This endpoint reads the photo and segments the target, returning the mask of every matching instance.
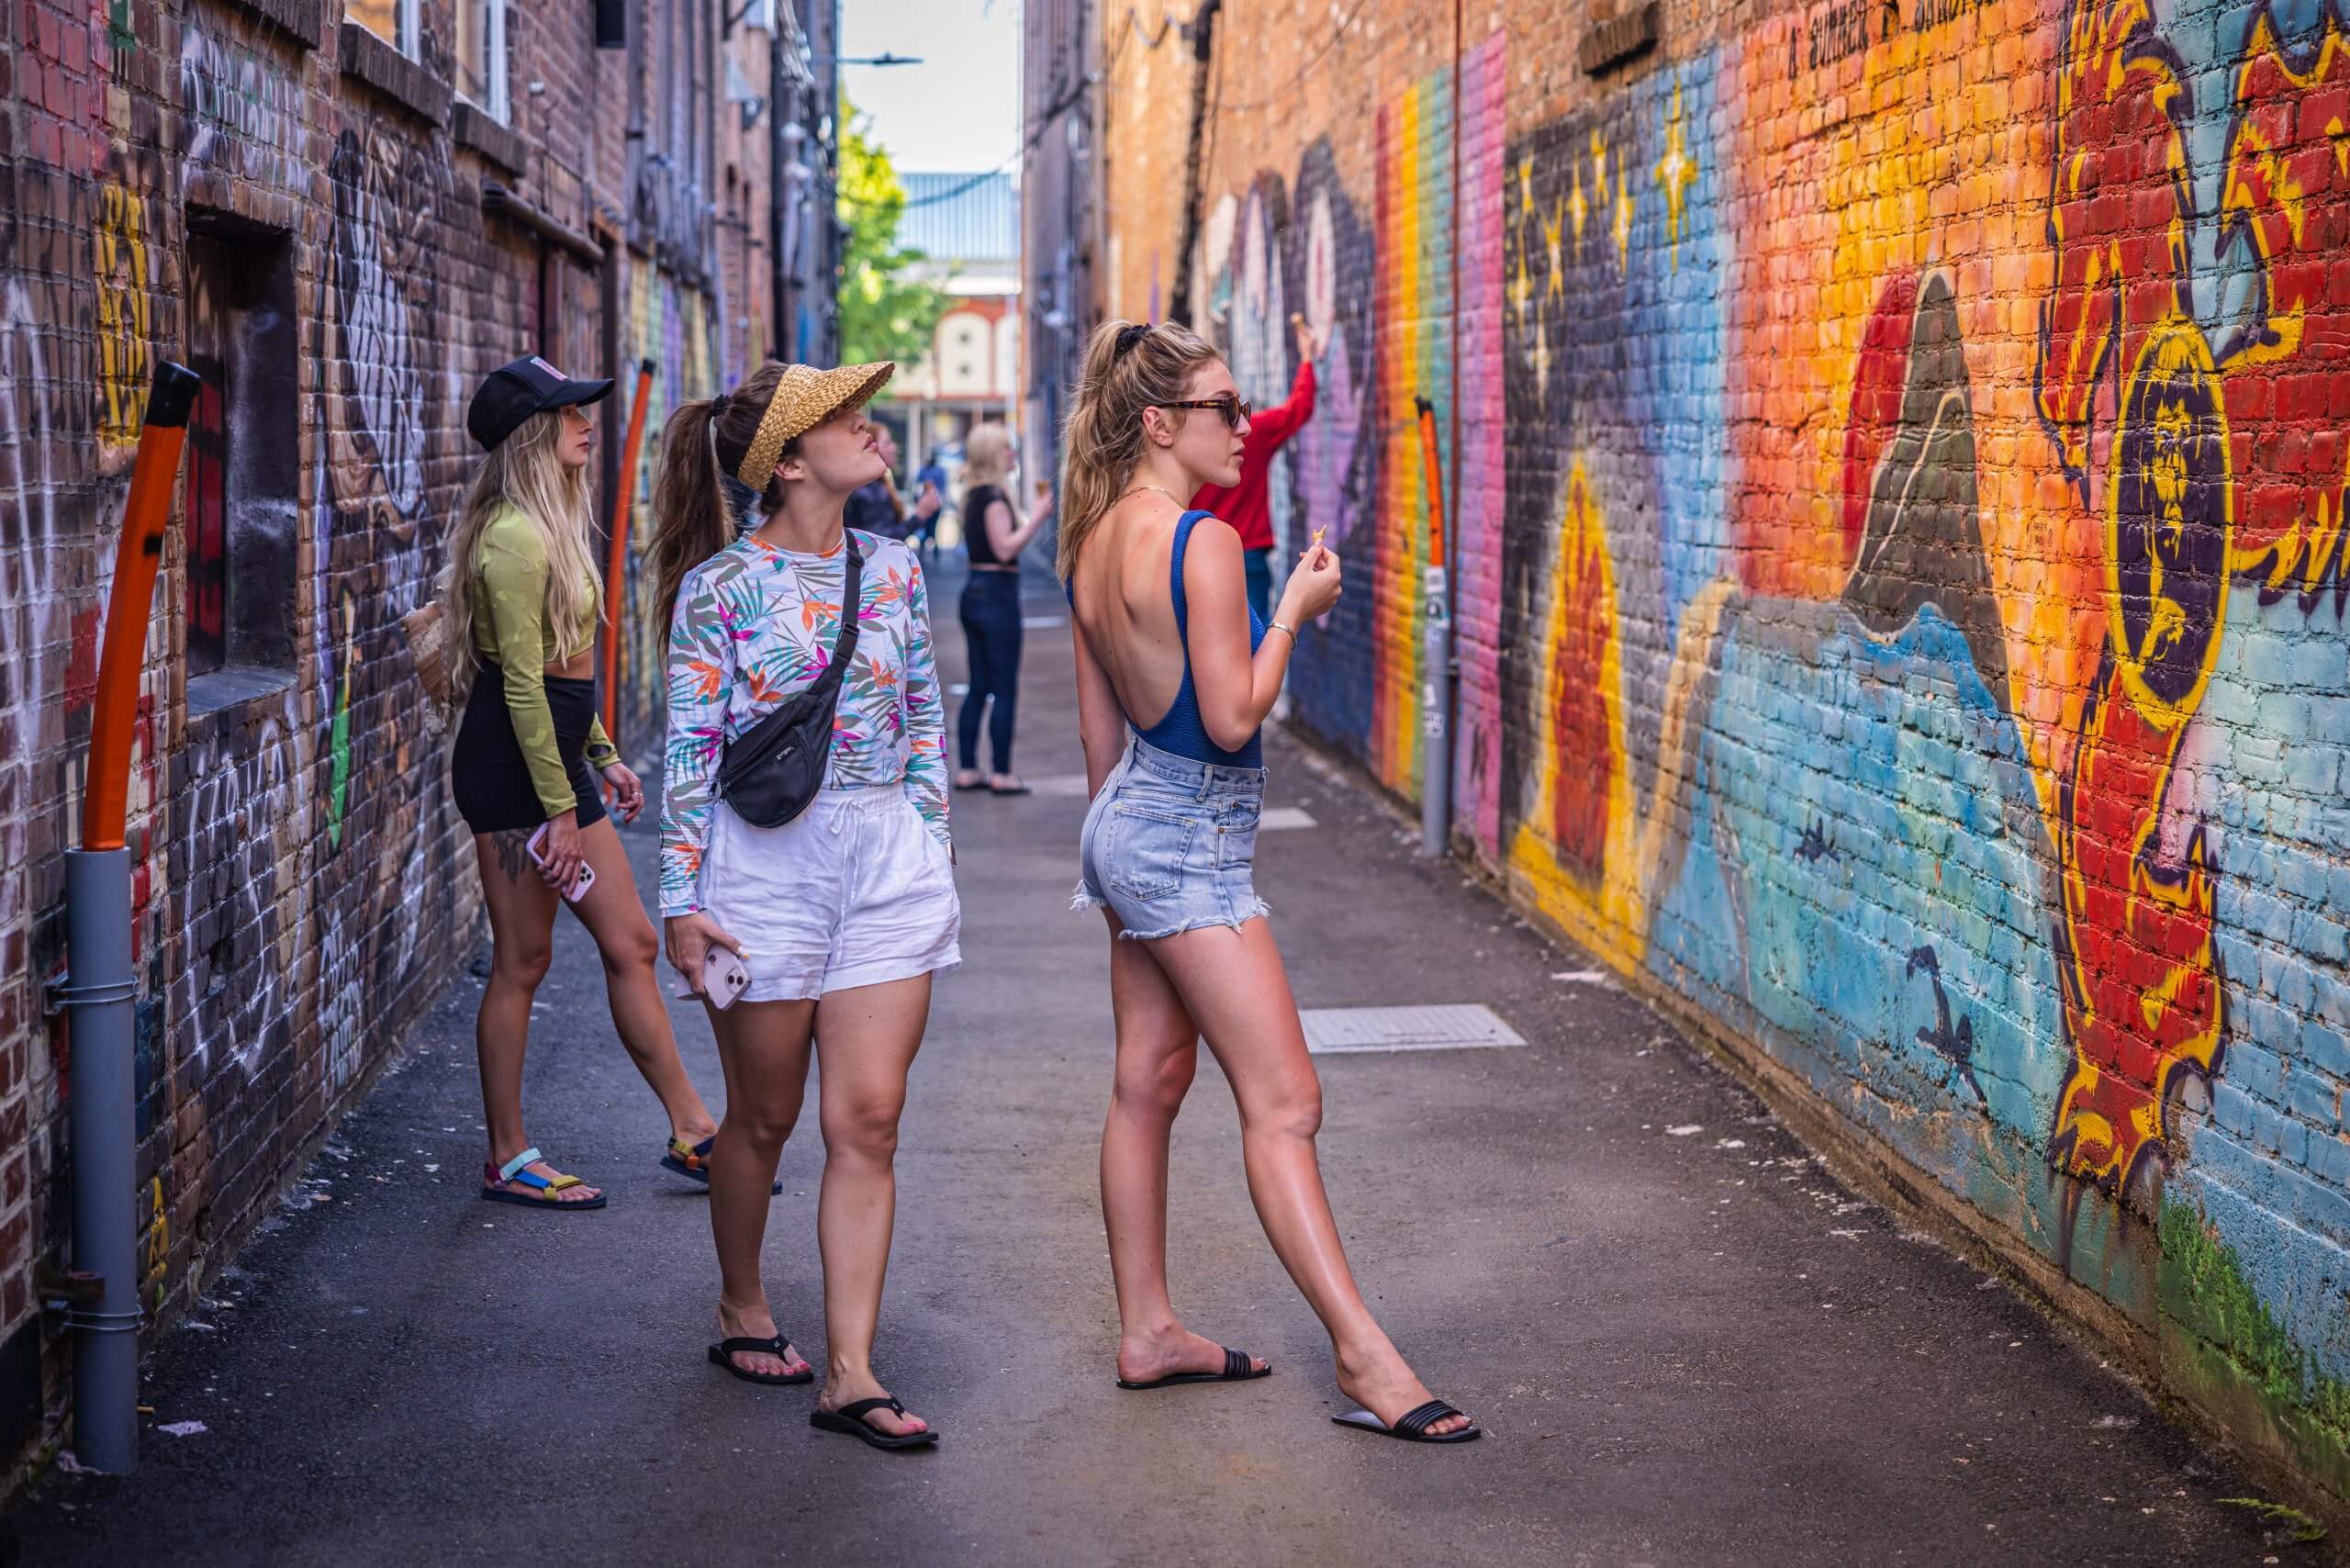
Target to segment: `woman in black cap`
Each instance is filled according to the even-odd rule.
[[[595,423],[586,409],[610,394],[610,380],[575,380],[534,356],[494,371],[471,400],[467,429],[489,454],[467,494],[439,590],[460,681],[471,681],[453,754],[452,794],[475,838],[493,936],[493,962],[477,1016],[476,1039],[490,1145],[482,1180],[484,1199],[546,1209],[600,1209],[603,1193],[554,1169],[525,1138],[520,1103],[522,1066],[534,993],[549,967],[558,898],[570,902],[601,952],[614,1023],[625,1046],[668,1113],[672,1138],[661,1163],[704,1182],[715,1121],[683,1070],[655,969],[659,948],[597,784],[599,774],[630,820],[643,807],[642,782],[623,763],[597,719],[592,654],[602,586],[594,558],[586,471],[595,446]]]

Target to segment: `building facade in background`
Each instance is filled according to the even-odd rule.
[[[930,352],[893,378],[876,409],[897,431],[907,477],[935,458],[952,473],[959,470],[962,440],[973,425],[990,420],[1018,425],[1022,401],[1019,196],[1011,174],[909,173],[901,176],[908,200],[897,234],[899,245],[923,252],[918,269],[948,295],[948,306],[934,330]]]
[[[1326,337],[1315,416],[1276,460],[1275,521],[1284,556],[1322,530],[1360,588],[1301,641],[1290,683],[1296,718],[1407,798],[1422,793],[1427,568],[1442,539],[1458,665],[1449,768],[1455,842],[1527,905],[1717,1033],[1757,1075],[1833,1113],[1875,1158],[2236,1437],[2350,1493],[2350,646],[2344,409],[2336,358],[2350,308],[2324,282],[2350,264],[2350,198],[2337,123],[2350,22],[2339,6],[2110,6],[2091,0],[1410,5],[1337,7],[1145,3],[1034,8],[1100,73],[1095,311],[1184,317],[1222,343],[1245,396],[1279,398],[1296,371],[1292,315]],[[1089,251],[1082,208],[1032,207],[1030,276]]]
[[[602,514],[609,517],[635,365],[651,362],[650,430],[680,398],[709,394],[778,346],[821,337],[829,297],[778,320],[773,39],[809,78],[833,7],[679,0],[187,0],[165,6],[28,0],[0,19],[0,635],[10,652],[0,689],[0,1456],[56,1432],[68,1385],[35,1297],[34,1265],[68,1259],[65,1114],[73,1049],[54,992],[64,969],[62,849],[73,841],[111,555],[151,376],[168,359],[204,375],[147,648],[132,787],[142,1292],[151,1324],[198,1294],[479,935],[473,849],[448,801],[444,740],[430,727],[398,620],[431,594],[446,532],[478,455],[463,431],[466,397],[487,370],[526,353],[622,385],[603,410]],[[648,621],[635,535],[623,551],[614,649],[621,745],[640,755],[655,744],[661,637]],[[830,94],[799,84],[792,156],[822,164]],[[801,268],[829,266],[830,185],[823,185]]]
[[[1024,286],[1027,379],[1024,385],[1026,450],[1034,472],[1058,475],[1067,391],[1080,381],[1085,343],[1101,317],[1107,211],[1099,198],[1097,153],[1102,104],[1102,8],[1087,0],[1031,0],[1024,6],[1022,269]]]

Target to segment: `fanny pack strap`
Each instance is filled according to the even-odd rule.
[[[802,694],[831,708],[858,643],[863,559],[852,531],[844,530],[846,556],[841,624],[826,667],[816,682]],[[763,744],[795,720],[795,702],[789,697],[733,745],[744,756],[757,756],[763,748]]]

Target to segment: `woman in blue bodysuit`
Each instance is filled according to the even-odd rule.
[[[1269,625],[1249,610],[1240,538],[1227,523],[1183,505],[1203,485],[1236,482],[1249,411],[1214,350],[1185,327],[1109,322],[1094,334],[1066,434],[1059,566],[1073,609],[1080,726],[1092,799],[1081,837],[1079,905],[1103,909],[1112,933],[1117,1069],[1102,1153],[1103,1204],[1121,1315],[1120,1387],[1242,1380],[1267,1375],[1267,1363],[1184,1329],[1169,1297],[1164,1257],[1169,1138],[1204,1036],[1237,1093],[1250,1194],[1276,1252],[1332,1336],[1339,1388],[1363,1406],[1339,1422],[1415,1441],[1459,1442],[1481,1435],[1472,1420],[1430,1394],[1373,1318],[1349,1272],[1315,1153],[1321,1092],[1251,866],[1264,786],[1259,728],[1281,689],[1300,623],[1326,613],[1340,594],[1340,562],[1318,543],[1297,563]]]

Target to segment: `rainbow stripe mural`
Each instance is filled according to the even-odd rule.
[[[1498,518],[1481,514],[1473,529],[1454,493],[1462,480],[1454,449],[1455,353],[1473,353],[1480,363],[1460,365],[1460,430],[1476,437],[1472,494],[1497,491],[1502,407],[1497,316],[1501,295],[1500,247],[1491,241],[1498,222],[1502,168],[1504,36],[1495,34],[1461,59],[1459,105],[1449,67],[1423,78],[1380,111],[1376,206],[1379,503],[1368,566],[1372,597],[1372,716],[1366,753],[1374,775],[1393,789],[1414,794],[1419,790],[1424,571],[1429,556],[1429,493],[1415,400],[1424,397],[1438,407],[1438,450],[1448,509],[1498,571]],[[1472,267],[1456,267],[1456,199],[1465,203],[1460,222],[1485,233],[1486,244],[1462,232]]]

